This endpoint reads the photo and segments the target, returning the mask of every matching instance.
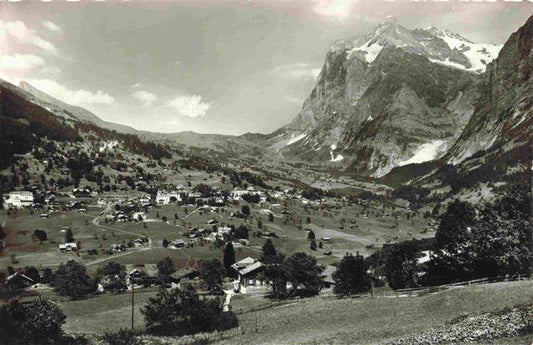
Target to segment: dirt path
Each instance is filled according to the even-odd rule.
[[[98,259],[87,263],[86,266],[97,264],[106,261],[111,260],[115,258],[133,254],[152,249],[152,239],[148,236],[148,247],[139,249],[131,249],[124,253],[114,255]],[[83,215],[90,217],[94,217],[92,224],[98,227],[112,231],[116,231],[137,236],[144,237],[145,235],[138,233],[120,229],[110,227],[99,224],[99,220],[100,216],[93,216],[85,214]]]
[[[336,239],[337,238],[359,243],[366,246],[374,243],[372,240],[361,236],[354,235],[339,231],[330,229],[323,228],[316,226],[310,226],[316,235],[317,238],[319,239],[323,237],[328,237],[332,239]]]

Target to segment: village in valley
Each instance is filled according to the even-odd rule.
[[[1,38],[5,43],[0,78],[0,345],[141,345],[362,344],[402,345],[459,344],[531,344],[533,331],[532,278],[533,270],[532,177],[533,117],[531,113],[533,17],[507,3],[503,34],[482,25],[459,26],[458,31],[478,30],[499,43],[477,43],[447,29],[421,26],[420,17],[446,22],[421,10],[422,5],[384,3],[379,15],[345,17],[335,21],[307,18],[336,15],[367,3],[320,1],[311,3],[217,4],[91,4],[78,11],[66,6],[56,14],[63,22],[55,24],[41,3],[2,4]],[[73,91],[49,78],[64,76],[80,89]],[[325,50],[310,48],[316,39],[329,42]],[[392,5],[400,14],[399,20],[388,14]],[[94,92],[83,89],[83,82],[92,83]],[[305,62],[310,55],[324,64]],[[401,15],[404,5],[414,15]],[[353,38],[339,39],[341,33]]]
[[[89,173],[76,180],[52,178],[60,168],[61,148],[44,161],[56,159],[58,165],[51,169],[29,154],[10,169],[33,167],[23,172],[26,189],[3,194],[2,245],[1,265],[6,268],[2,281],[2,294],[30,301],[37,295],[56,301],[67,314],[65,328],[68,332],[95,335],[131,327],[137,331],[150,326],[145,309],[149,301],[159,295],[161,288],[183,293],[192,287],[200,295],[220,300],[220,313],[246,315],[312,297],[329,298],[354,294],[360,298],[396,298],[424,293],[425,277],[432,255],[434,236],[439,227],[442,211],[439,199],[451,192],[445,186],[430,197],[427,190],[392,188],[388,186],[345,178],[325,180],[318,185],[333,187],[328,189],[315,188],[304,182],[295,183],[294,176],[310,179],[302,168],[286,165],[281,168],[285,175],[263,173],[270,170],[264,164],[250,169],[243,165],[218,165],[193,155],[179,160],[163,159],[157,161],[130,154],[119,146],[87,155],[100,159],[119,156],[125,161],[96,180]],[[351,283],[335,288],[339,282],[346,284],[336,272],[345,260],[353,261]],[[479,197],[481,189],[472,189],[463,195],[464,201]],[[371,190],[351,192],[362,186],[371,186]],[[324,176],[319,171],[311,174],[317,178]],[[406,265],[410,267],[410,275],[404,273]],[[69,171],[72,177],[78,176],[75,171]]]
[[[4,208],[10,214],[3,225],[4,231],[16,228],[17,232],[4,240],[5,253],[10,253],[9,247],[14,246],[17,250],[1,258],[3,265],[33,267],[39,270],[54,268],[61,263],[72,259],[84,264],[92,272],[112,261],[124,265],[126,272],[124,287],[130,289],[133,282],[141,288],[154,286],[158,279],[157,262],[167,257],[171,258],[177,270],[169,276],[169,282],[178,285],[183,278],[198,280],[198,263],[209,258],[222,258],[222,251],[229,243],[235,252],[235,262],[226,268],[234,270],[224,284],[233,287],[233,293],[267,294],[270,288],[264,275],[264,266],[260,260],[264,243],[268,239],[277,249],[289,254],[302,251],[316,259],[323,268],[323,294],[331,293],[334,282],[331,275],[335,269],[333,265],[348,252],[368,255],[384,244],[398,242],[405,239],[428,238],[434,234],[436,223],[433,218],[415,217],[405,206],[405,202],[387,205],[382,202],[343,196],[308,195],[309,199],[300,190],[269,186],[256,177],[250,179],[260,185],[242,181],[240,186],[234,186],[234,176],[222,173],[185,170],[175,183],[165,183],[153,195],[123,186],[113,192],[93,191],[88,180],[85,187],[58,189],[12,192],[3,196]],[[21,285],[46,290],[46,285],[33,280],[20,269],[6,277],[5,289],[17,290]],[[378,230],[382,227],[398,229],[394,232]],[[98,292],[105,293],[104,285],[98,283]],[[142,177],[133,183],[138,187],[143,185]],[[256,176],[249,172],[246,176]]]

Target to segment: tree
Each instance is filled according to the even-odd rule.
[[[439,249],[444,249],[455,252],[457,251],[457,245],[463,243],[469,238],[469,232],[468,228],[474,224],[475,220],[475,211],[473,207],[470,203],[461,201],[458,199],[449,204],[446,211],[440,218],[440,224],[435,235],[435,247]]]
[[[473,242],[472,247],[474,259],[474,269],[477,275],[483,277],[523,274],[530,275],[533,269],[531,262],[533,247],[533,225],[530,220],[532,200],[530,186],[512,185],[507,194],[493,204],[485,207],[478,222],[472,227],[472,234]]]
[[[44,344],[57,339],[60,339],[63,334],[62,327],[66,320],[66,316],[58,306],[45,299],[40,298],[33,301],[28,310],[25,329],[26,337],[32,342],[36,344]]]
[[[34,345],[56,344],[60,342],[64,335],[62,326],[65,322],[66,318],[64,314],[58,306],[45,299],[38,298],[29,305],[25,307],[17,301],[13,301],[7,305],[0,306],[0,343],[4,344],[21,345]]]
[[[205,283],[209,292],[220,292],[222,288],[222,282],[223,278],[226,274],[226,270],[219,260],[215,258],[207,261],[202,262],[201,266],[199,271],[200,277]]]
[[[74,260],[70,260],[65,264],[60,264],[56,272],[55,287],[56,290],[60,295],[67,296],[74,300],[77,300],[85,298],[87,294],[93,290],[93,288],[90,279],[86,273],[86,267]]]
[[[472,241],[472,227],[476,222],[476,217],[474,208],[470,203],[461,201],[457,199],[449,204],[446,210],[440,217],[440,223],[435,236],[435,240],[433,248],[433,258],[428,264],[427,275],[425,278],[425,284],[432,285],[456,281],[460,281],[472,278],[473,272],[472,262],[473,258],[470,248]]]
[[[257,220],[257,225],[259,229],[262,229],[263,225],[262,220],[260,219]]]
[[[244,205],[241,207],[241,211],[245,217],[248,217],[250,214],[250,207],[248,205]]]
[[[55,282],[55,275],[52,270],[51,268],[47,267],[48,268],[44,268],[42,273],[41,282],[47,284],[47,283],[52,284]]]
[[[268,221],[270,222],[274,222],[274,215],[271,213],[269,213],[268,216]]]
[[[21,345],[25,343],[25,326],[25,322],[27,319],[27,309],[16,300],[12,300],[9,304],[0,305],[0,339],[1,339],[0,343],[5,344],[14,344]]]
[[[312,240],[310,243],[310,245],[309,245],[311,250],[316,251],[317,249],[317,245],[315,241],[316,240]]]
[[[385,271],[389,285],[393,289],[399,289],[416,287],[418,284],[418,275],[417,256],[418,248],[415,241],[408,241],[393,245],[391,249],[385,253]]]
[[[0,226],[0,240],[1,240],[5,238],[7,234],[5,233],[4,228],[1,224]]]
[[[350,295],[367,292],[370,288],[371,282],[370,278],[367,272],[367,268],[363,257],[357,253],[357,255],[347,254],[345,255],[337,267],[337,271],[333,273],[333,278],[335,282],[334,293],[342,295]]]
[[[113,292],[118,292],[123,291],[126,287],[126,270],[125,266],[115,262],[109,262],[108,264],[98,269],[97,275],[104,289]]]
[[[242,225],[241,225],[233,231],[233,237],[237,239],[248,239],[249,237],[249,230],[246,226]]]
[[[276,255],[268,256],[268,260],[265,266],[265,277],[271,282],[272,288],[272,293],[273,297],[278,298],[282,298],[287,297],[287,290],[286,286],[290,278],[290,271],[284,256],[280,254]]]
[[[311,223],[311,218],[309,217],[306,218],[306,223],[309,224]]]
[[[220,331],[238,326],[238,320],[233,312],[223,312],[220,298],[208,299],[200,299],[195,290],[188,284],[184,290],[176,289],[171,290],[161,289],[155,297],[151,297],[141,311],[144,317],[147,329],[149,333],[161,335],[177,335],[192,334],[202,332]]]
[[[226,271],[229,276],[233,276],[233,270],[231,267],[235,262],[235,253],[234,248],[231,242],[228,242],[226,246],[225,247],[223,254],[223,264]]]
[[[40,275],[38,269],[34,267],[30,266],[31,267],[26,267],[24,271],[24,275],[25,275],[33,280],[35,283],[39,283],[41,279],[40,280]]]
[[[65,237],[65,243],[71,243],[75,241],[72,230],[70,228],[66,230]]]
[[[102,335],[102,339],[106,344],[111,345],[138,345],[142,344],[141,339],[137,338],[133,330],[122,328],[115,332],[107,331]]]
[[[46,232],[42,230],[36,229],[33,234],[40,242],[41,244],[48,239],[47,234]]]
[[[293,284],[294,291],[298,291],[299,286],[303,286],[303,294],[308,295],[317,295],[322,285],[322,280],[320,277],[320,273],[322,272],[322,268],[317,265],[316,260],[313,256],[309,256],[302,252],[298,252],[287,259],[287,263],[289,270],[290,280]]]
[[[315,240],[315,234],[311,229],[308,233],[308,237],[307,235],[308,240]]]
[[[165,238],[164,240],[163,238],[162,245],[165,249],[166,248],[167,248],[170,242]]]
[[[176,271],[176,269],[173,262],[171,258],[167,256],[159,261],[156,264],[158,271],[160,283],[165,284],[168,279],[169,276]]]
[[[262,247],[262,253],[261,260],[263,263],[267,263],[271,261],[271,259],[275,257],[276,255],[276,250],[273,243],[270,238],[268,239],[267,239]]]
[[[181,311],[179,289],[175,289],[168,291],[162,288],[158,292],[156,296],[150,298],[145,306],[141,308],[141,313],[143,314],[148,332],[155,334],[164,334],[168,335],[176,332],[179,314]]]

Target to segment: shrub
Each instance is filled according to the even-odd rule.
[[[126,329],[121,329],[115,332],[109,331],[104,333],[101,337],[105,344],[112,345],[136,345],[141,344],[141,341],[137,338],[132,330]]]
[[[183,291],[176,289],[169,291],[161,289],[156,296],[149,299],[147,303],[141,310],[146,323],[147,331],[152,334],[163,335],[175,335],[194,334],[202,332],[222,331],[234,327],[238,326],[238,320],[233,312],[223,312],[221,298],[209,299],[200,299],[195,290],[188,284]]]

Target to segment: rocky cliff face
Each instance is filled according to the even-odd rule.
[[[477,96],[476,87],[477,78],[469,73],[458,70],[453,70],[431,62],[422,56],[409,54],[398,48],[387,47],[376,60],[373,67],[376,79],[357,103],[357,115],[350,119],[343,134],[343,141],[338,147],[342,155],[352,158],[349,169],[360,174],[370,173],[379,178],[396,166],[427,161],[442,156],[458,137],[473,112],[473,103]]]
[[[490,63],[484,76],[475,112],[457,141],[449,151],[445,158],[450,163],[457,164],[474,155],[479,155],[480,151],[496,151],[501,154],[520,147],[526,147],[530,157],[533,133],[533,84],[531,77],[533,70],[533,55],[532,48],[533,26],[533,17],[530,17],[526,24],[511,36],[505,44],[496,60]]]
[[[370,33],[352,41],[339,41],[334,43],[327,55],[316,85],[294,121],[272,134],[269,139],[270,147],[286,156],[317,162],[327,162],[341,166],[354,173],[380,177],[398,165],[425,161],[441,157],[459,136],[474,111],[474,102],[477,97],[477,84],[480,79],[477,73],[483,70],[482,57],[490,60],[499,47],[490,45],[478,45],[448,31],[440,31],[435,28],[408,30],[392,20],[387,20]],[[476,54],[472,54],[471,49],[477,49]]]

